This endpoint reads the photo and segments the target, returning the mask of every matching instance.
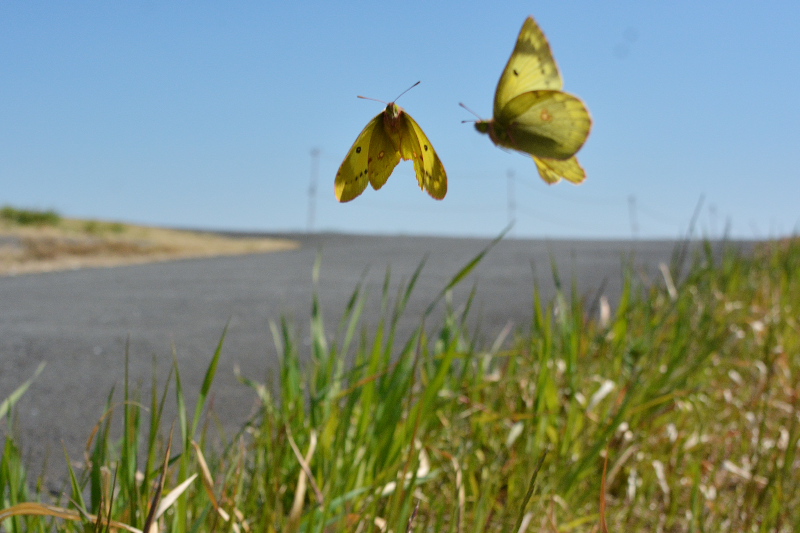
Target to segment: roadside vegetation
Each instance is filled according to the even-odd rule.
[[[732,251],[717,255],[709,243],[681,271],[683,248],[658,283],[645,283],[629,271],[620,303],[613,309],[584,300],[553,273],[562,289],[555,300],[546,303],[532,286],[533,321],[521,331],[505,333],[488,345],[479,344],[469,322],[470,302],[451,302],[448,292],[481,260],[479,255],[444,287],[410,339],[396,339],[396,327],[414,293],[416,275],[395,295],[385,283],[379,324],[364,328],[366,294],[357,286],[336,331],[326,331],[317,298],[308,324],[296,325],[287,318],[271,326],[282,364],[273,384],[242,377],[262,407],[237,436],[223,437],[216,429],[207,403],[224,344],[224,333],[212,358],[196,406],[186,405],[179,367],[154,375],[150,396],[128,387],[108,396],[107,413],[89,439],[86,457],[65,459],[71,483],[55,498],[43,492],[44,481],[28,479],[35,466],[24,464],[21,444],[7,431],[0,470],[0,526],[5,531],[131,531],[418,532],[763,531],[800,531],[800,463],[798,459],[800,368],[800,241],[769,243],[747,258]],[[25,383],[0,408],[6,428],[13,427],[13,404],[24,391]],[[166,404],[176,403],[179,416],[171,432],[162,415]],[[115,418],[122,418],[122,435],[110,431]],[[447,308],[443,321],[432,309]],[[299,341],[310,333],[311,344]]]
[[[10,224],[25,226],[56,226],[60,224],[61,218],[59,214],[53,210],[41,211],[42,210],[21,209],[6,205],[0,208],[0,220]]]
[[[23,209],[7,206],[0,208],[0,276],[90,267],[102,267],[145,262],[163,261],[185,258],[244,254],[297,248],[297,243],[282,239],[261,237],[237,238],[213,233],[144,226],[104,221],[67,218],[52,210]]]

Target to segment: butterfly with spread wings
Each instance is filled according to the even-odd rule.
[[[477,121],[476,128],[480,133],[488,134],[496,145],[532,155],[541,176],[548,184],[556,183],[563,178],[574,183],[581,183],[587,176],[575,156],[586,140],[591,128],[591,119],[585,104],[578,98],[562,91],[563,82],[546,38],[533,18],[529,17],[523,25],[515,47],[497,86],[494,103],[494,117],[490,120]]]
[[[340,167],[335,178],[335,196],[341,202],[347,202],[359,196],[366,188],[368,183],[376,190],[380,189],[386,182],[401,159],[413,161],[419,186],[435,199],[440,200],[445,197],[447,190],[447,176],[443,165],[426,134],[412,117],[394,102],[389,102],[385,109],[371,120],[357,138]]]

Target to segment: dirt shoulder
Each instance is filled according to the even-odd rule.
[[[57,225],[17,225],[0,221],[0,276],[92,267],[106,267],[189,258],[258,253],[291,250],[299,247],[299,243],[287,239],[230,237],[216,234],[133,225],[109,222],[68,219],[61,219]]]

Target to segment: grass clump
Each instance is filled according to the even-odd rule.
[[[55,210],[48,210],[44,211],[38,210],[21,209],[10,206],[5,206],[0,209],[0,219],[8,223],[21,226],[58,226],[61,222],[61,217]]]
[[[109,233],[112,234],[121,234],[125,232],[127,228],[124,224],[116,222],[104,222],[96,220],[86,220],[83,229],[86,233],[94,235],[101,235]]]
[[[800,242],[764,248],[750,258],[703,248],[685,273],[664,268],[665,286],[645,286],[629,274],[617,310],[594,319],[574,290],[546,304],[535,290],[530,329],[497,339],[490,347],[479,346],[467,320],[472,297],[455,309],[447,297],[444,320],[431,312],[448,290],[435,299],[410,339],[397,339],[397,326],[414,289],[420,270],[393,296],[387,273],[378,323],[366,328],[364,288],[356,288],[334,335],[326,331],[316,295],[312,307],[309,348],[299,342],[300,332],[287,318],[271,327],[282,360],[276,384],[240,378],[259,397],[260,412],[223,446],[213,445],[203,414],[224,343],[216,347],[192,417],[186,404],[177,366],[167,381],[174,384],[178,413],[173,453],[160,431],[168,387],[159,396],[155,379],[147,402],[126,387],[121,408],[108,399],[108,415],[99,424],[84,468],[71,473],[71,489],[49,506],[74,515],[75,522],[62,520],[67,515],[29,516],[20,505],[29,498],[16,445],[7,437],[0,477],[1,519],[6,531],[102,530],[109,519],[141,531],[150,519],[162,531],[537,531],[800,531],[798,394],[800,390]],[[121,439],[112,438],[110,418],[121,410],[124,428]],[[450,289],[479,261],[479,256],[453,278]]]

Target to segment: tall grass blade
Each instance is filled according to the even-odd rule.
[[[25,393],[38,376],[43,370],[47,363],[43,361],[38,366],[32,377],[19,386],[10,394],[0,402],[0,420],[10,414],[14,406]]]

